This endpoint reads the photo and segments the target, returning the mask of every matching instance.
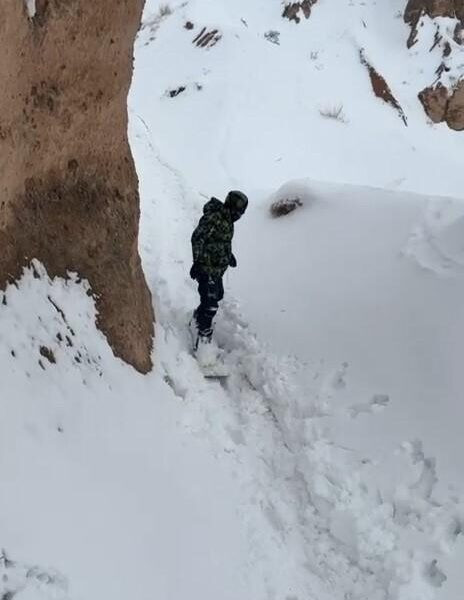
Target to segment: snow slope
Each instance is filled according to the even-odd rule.
[[[342,373],[335,406],[323,407],[332,440],[382,465],[383,481],[403,485],[392,457],[412,443],[412,457],[424,442],[430,455],[424,458],[444,498],[451,494],[448,487],[462,488],[461,390],[460,359],[462,353],[461,264],[463,231],[461,202],[443,198],[446,194],[461,195],[462,137],[444,127],[428,123],[416,93],[428,84],[437,58],[426,49],[425,23],[420,47],[406,50],[408,31],[401,18],[402,3],[342,2],[334,9],[322,0],[313,9],[311,19],[298,25],[281,20],[279,2],[236,2],[232,4],[205,2],[172,3],[173,12],[142,38],[137,72],[149,83],[149,99],[158,98],[156,111],[144,110],[145,123],[163,160],[181,173],[200,197],[238,187],[250,193],[253,203],[246,220],[238,225],[236,249],[241,269],[228,275],[229,287],[259,335],[280,352],[289,352],[308,365],[297,373],[304,385],[328,372]],[[367,74],[358,59],[361,47],[369,61],[384,75],[407,116],[408,128],[391,108],[373,96]],[[282,223],[269,220],[267,210],[276,188],[289,179],[280,195],[294,192],[308,199],[305,212]],[[222,37],[212,48],[196,48],[191,42],[202,28],[219,30]],[[448,582],[441,587],[442,597],[458,597],[463,578],[448,564]],[[343,105],[343,122],[322,118],[319,110]],[[342,183],[338,186],[293,179],[301,176]],[[158,12],[157,2],[147,5],[147,24]],[[276,45],[265,38],[268,31],[279,32]],[[428,193],[427,197],[398,193],[399,189]],[[142,108],[146,86],[133,103]],[[168,92],[187,88],[172,99]],[[367,187],[346,187],[346,183],[360,183]],[[178,237],[188,242],[189,229]],[[459,522],[459,508],[450,522]],[[436,534],[446,546],[447,535]],[[383,409],[381,419],[370,416]],[[194,30],[184,29],[187,22],[194,24]],[[188,248],[183,249],[188,267]]]
[[[145,79],[144,91],[156,105],[156,139],[167,161],[176,165],[196,188],[207,194],[224,192],[230,183],[249,190],[274,188],[291,179],[309,177],[322,181],[350,183],[447,196],[462,196],[462,136],[443,125],[429,124],[416,94],[430,83],[438,56],[427,51],[428,37],[424,34],[419,47],[406,48],[409,29],[402,21],[403,0],[391,0],[387,2],[339,0],[336,11],[328,0],[320,0],[313,8],[311,18],[297,25],[281,18],[281,0],[239,0],[229,3],[206,0],[174,1],[170,3],[172,13],[158,20],[159,1],[151,0],[146,6],[146,23],[156,23],[142,32],[138,61],[139,75]],[[393,108],[374,97],[366,68],[360,64],[359,52],[362,47],[369,62],[385,77],[409,120],[407,128]],[[203,28],[219,30],[223,38],[212,48],[199,48],[191,43]],[[319,112],[342,105],[345,123],[321,117]],[[279,45],[266,40],[265,33],[279,31]],[[185,91],[172,99],[165,93],[185,85]],[[183,27],[189,20],[194,26],[193,31]]]
[[[259,503],[268,520],[296,561],[304,582],[293,588],[296,597],[375,598],[433,598],[446,578],[441,565],[455,545],[463,515],[463,502],[439,482],[434,457],[426,454],[410,420],[396,438],[391,435],[380,446],[378,432],[386,423],[375,414],[390,409],[389,387],[375,373],[364,372],[364,386],[349,384],[348,364],[338,362],[340,354],[321,361],[322,334],[302,327],[301,316],[308,317],[308,290],[295,289],[298,274],[288,269],[289,263],[298,270],[298,256],[306,261],[308,254],[295,252],[296,245],[307,242],[306,227],[319,207],[333,226],[335,207],[328,217],[328,199],[335,203],[339,190],[313,185],[311,191],[317,199],[302,218],[285,223],[270,220],[264,207],[256,207],[248,214],[250,229],[247,236],[245,222],[239,224],[237,255],[242,267],[231,287],[243,298],[243,310],[251,316],[255,325],[274,347],[300,355],[277,362],[250,332],[233,302],[226,302],[217,323],[217,337],[234,374],[227,387],[236,421],[229,431],[235,444],[256,450],[244,462],[254,464],[255,484],[260,485]],[[146,238],[147,271],[153,262],[162,278],[156,284],[161,322],[167,322],[180,346],[174,357],[165,357],[164,365],[173,388],[181,397],[191,397],[191,378],[186,373],[183,348],[189,343],[186,325],[190,312],[181,307],[194,305],[195,299],[184,275],[191,259],[187,236],[202,204],[188,189],[180,173],[162,161],[144,122],[134,122],[144,197],[153,198],[151,211],[147,208],[145,225],[154,236],[155,214],[163,217],[156,231],[168,246],[153,254],[154,242]],[[294,318],[278,321],[283,299],[292,302],[291,288],[302,305],[294,311]],[[347,228],[350,234],[339,241],[351,241],[359,250],[358,229]],[[408,418],[405,410],[386,421],[392,435],[396,420]],[[178,235],[173,239],[162,234],[168,223],[175,223]],[[209,423],[219,420],[218,405],[213,405]],[[370,203],[365,200],[359,207],[365,221]],[[350,275],[357,278],[366,266],[351,267]],[[286,286],[278,275],[279,268],[293,285]],[[366,414],[376,433],[366,434]],[[330,274],[326,266],[315,270],[319,277]],[[339,229],[347,214],[344,210],[334,225]],[[312,356],[308,340],[313,334],[316,351]],[[276,598],[286,591],[272,583]],[[148,147],[142,152],[141,140],[148,135]],[[280,247],[276,227],[284,228]],[[163,180],[161,195],[152,185]],[[320,222],[312,225],[326,236]],[[333,308],[341,301],[336,297],[331,300]],[[395,199],[402,206],[408,196]],[[263,244],[257,248],[256,235]],[[152,177],[142,177],[149,169]],[[352,437],[347,443],[347,428]],[[367,191],[356,188],[357,195]],[[404,368],[396,373],[399,380]],[[366,437],[362,445],[358,436]]]
[[[137,48],[136,72],[130,100],[130,136],[139,174],[142,203],[140,250],[157,311],[156,371],[144,378],[115,358],[94,325],[95,308],[85,282],[49,280],[38,263],[6,291],[0,307],[0,367],[3,385],[0,442],[0,564],[3,600],[125,598],[296,600],[460,600],[463,526],[460,358],[462,354],[462,202],[443,195],[460,196],[461,136],[442,127],[427,124],[415,93],[430,59],[405,50],[406,28],[396,14],[402,3],[341,2],[336,15],[327,0],[319,0],[309,21],[296,25],[280,19],[280,1],[190,0],[160,11],[160,2],[148,1]],[[218,318],[216,334],[233,373],[225,386],[204,379],[190,353],[186,324],[198,298],[190,278],[190,234],[207,195],[220,195],[234,186],[246,190],[252,201],[245,219],[237,224],[235,250],[240,268],[226,276],[227,296]],[[392,108],[375,99],[357,53],[360,47],[390,82],[408,117],[407,129]],[[267,214],[271,199],[296,193],[307,201],[300,212],[275,222]],[[222,38],[209,49],[191,44],[203,26],[220,31]],[[323,118],[318,109],[342,104],[346,123]],[[264,37],[269,30],[280,32],[280,46]]]

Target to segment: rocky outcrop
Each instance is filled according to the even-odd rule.
[[[434,82],[419,92],[418,96],[428,117],[435,123],[446,122],[449,127],[456,130],[464,130],[464,84],[462,80],[462,66],[460,61],[453,61],[453,44],[463,45],[464,39],[464,0],[408,0],[403,20],[411,26],[411,33],[407,42],[409,49],[419,40],[419,23],[422,16],[426,15],[432,19],[439,17],[446,17],[459,20],[450,35],[437,23],[433,44],[428,52],[440,53],[439,58],[440,63],[435,72],[430,74]]]
[[[445,120],[449,98],[448,91],[446,87],[440,84],[434,87],[427,87],[419,93],[419,98],[423,105],[426,113],[434,123],[439,123]]]
[[[462,80],[454,89],[448,103],[445,119],[449,127],[455,130],[464,130],[464,83]]]
[[[133,43],[139,26],[144,0],[99,0],[91,3],[86,0],[37,0],[35,16],[29,18],[22,0],[2,0],[0,7],[0,174],[1,196],[0,225],[0,286],[16,278],[33,257],[42,262],[51,276],[65,276],[71,271],[88,280],[96,297],[99,326],[106,335],[115,354],[145,373],[150,369],[153,332],[153,311],[138,252],[139,203],[137,178],[127,138],[127,96],[132,74]]]
[[[309,19],[311,12],[311,8],[318,0],[302,0],[298,2],[286,2],[282,15],[283,17],[295,22],[295,23],[299,23],[302,17]]]
[[[461,22],[457,24],[456,25],[454,32],[453,39],[457,44],[462,45],[464,44],[464,23],[462,22]]]
[[[463,0],[409,0],[406,7],[404,16],[405,20],[408,24],[416,24],[422,14],[426,14],[432,18],[440,16],[445,17],[456,17],[460,19],[464,18],[464,5]]]
[[[464,0],[409,0],[406,7],[404,15],[405,22],[411,26],[411,32],[407,43],[409,48],[413,46],[417,40],[418,31],[417,26],[422,15],[426,15],[433,19],[437,17],[443,17],[458,18],[464,25]]]
[[[419,97],[429,118],[435,123],[446,122],[450,128],[459,131],[464,130],[464,82],[460,82],[456,87],[450,90],[440,84],[433,87],[429,87],[420,92]]]

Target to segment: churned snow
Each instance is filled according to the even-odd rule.
[[[38,262],[0,297],[0,360],[3,388],[0,428],[0,549],[1,593],[5,600],[136,598],[227,600],[461,600],[464,509],[462,466],[462,357],[464,353],[464,214],[461,188],[463,135],[428,123],[417,98],[436,56],[405,49],[409,31],[398,14],[404,3],[396,0],[386,3],[342,1],[335,14],[328,0],[318,0],[309,21],[296,25],[280,18],[281,0],[194,0],[170,3],[170,11],[149,0],[137,44],[135,77],[129,102],[130,138],[140,179],[141,205],[140,252],[157,311],[155,370],[145,378],[113,356],[103,335],[95,328],[95,307],[87,285],[73,274],[68,281],[50,280]],[[250,208],[236,227],[234,250],[239,266],[225,275],[226,295],[217,319],[216,336],[231,374],[226,382],[204,380],[190,349],[189,318],[198,298],[188,274],[191,263],[190,236],[208,196],[221,196],[233,187],[250,195]],[[409,120],[407,128],[392,108],[373,96],[365,67],[359,63],[360,48],[389,83]],[[284,218],[272,219],[268,209],[275,199],[298,197],[304,205]],[[201,48],[192,43],[203,27],[222,36],[214,46]],[[321,112],[342,106],[343,120],[324,117]]]

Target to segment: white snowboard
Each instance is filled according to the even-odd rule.
[[[195,329],[190,322],[189,327],[192,338],[192,351],[204,376],[207,378],[219,378],[217,379],[227,378],[230,374],[229,370],[222,360],[220,354],[222,353],[213,340],[207,343],[199,343],[196,349],[196,334]]]
[[[226,365],[221,362],[216,362],[218,363],[203,366],[199,363],[200,370],[201,370],[205,378],[215,378],[222,379],[227,378],[230,374],[230,372]]]

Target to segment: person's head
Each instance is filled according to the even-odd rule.
[[[233,220],[234,221],[238,220],[242,216],[246,210],[248,203],[248,199],[246,195],[242,192],[238,191],[230,191],[227,196],[224,203],[225,207],[229,210]]]

